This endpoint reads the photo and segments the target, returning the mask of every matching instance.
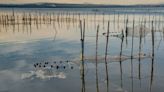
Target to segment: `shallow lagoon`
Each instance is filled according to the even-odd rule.
[[[151,12],[146,9],[137,10],[138,13],[132,14],[137,9],[129,9],[128,12],[118,9],[104,11],[108,9],[98,9],[98,11],[92,11],[92,9],[85,10],[81,9],[66,10],[64,9],[24,9],[2,9],[0,13],[1,18],[0,19],[0,92],[40,92],[79,92],[83,91],[90,92],[97,92],[96,84],[97,84],[100,92],[106,92],[107,90],[110,92],[163,92],[164,84],[163,58],[164,43],[163,32],[164,34],[163,25],[163,9],[159,9],[158,13]],[[100,59],[97,67],[98,75],[98,83],[96,81],[96,63],[95,59],[96,51],[96,35],[97,27],[99,24],[98,45],[98,56],[105,57],[106,35],[108,27],[108,20],[109,22],[109,43],[107,53],[109,57],[119,57],[120,55],[130,57],[132,52],[132,45],[133,47],[133,56],[137,56],[139,52],[145,53],[147,55],[152,55],[152,29],[154,33],[154,58],[150,57],[139,59],[128,59],[118,62],[107,61],[109,79],[108,81],[109,85],[107,86],[105,63],[105,59]],[[82,50],[81,45],[80,19],[83,27],[85,22],[85,32],[84,53],[84,57],[93,57],[89,60],[84,60],[84,77],[81,73],[81,52]],[[44,67],[45,62],[49,62],[49,64]],[[122,41],[122,31],[123,30],[124,38]],[[41,67],[34,65],[41,63]],[[128,28],[128,33],[126,36],[126,31]],[[133,22],[134,24],[134,32],[133,29]],[[142,31],[142,36],[139,32]]]

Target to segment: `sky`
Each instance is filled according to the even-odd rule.
[[[127,5],[142,4],[159,4],[164,3],[164,0],[0,0],[0,3],[8,3],[6,4],[13,3],[31,3],[42,2],[46,2],[61,3],[84,3],[99,4],[112,4]]]

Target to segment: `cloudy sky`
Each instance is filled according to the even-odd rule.
[[[127,5],[131,4],[129,5],[134,4],[157,4],[164,3],[164,0],[0,0],[0,3],[27,3],[42,2],[49,2],[64,3],[88,3],[103,4],[129,4]]]

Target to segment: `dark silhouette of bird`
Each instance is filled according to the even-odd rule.
[[[51,68],[53,68],[53,65],[51,65]]]
[[[36,64],[34,64],[35,69],[36,68]]]
[[[59,69],[59,66],[57,64],[56,69]]]

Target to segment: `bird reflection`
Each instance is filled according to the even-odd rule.
[[[65,79],[66,77],[65,72],[64,74],[64,69],[65,71],[69,70],[73,70],[74,66],[73,63],[67,60],[68,61],[62,61],[62,64],[61,61],[55,61],[56,63],[48,61],[44,62],[38,62],[34,64],[33,65],[35,70],[33,71],[31,71],[27,73],[22,74],[22,79],[26,79],[36,77],[36,78],[45,79],[54,78],[58,78]]]

